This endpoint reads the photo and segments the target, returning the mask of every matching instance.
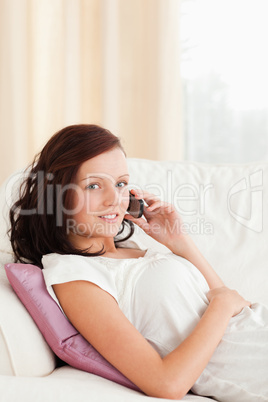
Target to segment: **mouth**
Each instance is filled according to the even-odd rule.
[[[118,214],[114,213],[116,214],[109,214],[101,216],[99,216],[99,218],[109,223],[116,223],[118,219]]]

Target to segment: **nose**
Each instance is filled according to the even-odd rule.
[[[109,188],[107,188],[105,192],[104,203],[105,206],[117,206],[118,204],[119,198],[117,190],[113,186],[109,186]]]

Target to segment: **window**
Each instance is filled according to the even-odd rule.
[[[267,22],[268,8],[268,0],[181,0],[181,46],[182,54],[181,71],[183,83],[184,122],[185,142],[185,159],[211,163],[243,163],[255,161],[268,161],[268,26]]]

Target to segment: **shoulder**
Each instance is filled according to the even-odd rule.
[[[61,281],[82,280],[89,280],[93,281],[97,278],[104,278],[108,279],[110,275],[105,264],[104,265],[100,258],[96,257],[89,257],[77,255],[68,254],[64,255],[54,253],[43,256],[42,260],[43,268],[43,274],[46,280],[57,280]]]
[[[53,269],[63,267],[67,270],[75,267],[77,271],[77,269],[81,268],[85,268],[89,266],[102,266],[101,262],[98,257],[88,257],[79,255],[69,254],[64,254],[50,253],[42,257],[42,263],[44,270]]]
[[[117,293],[113,276],[107,268],[106,264],[103,264],[101,259],[97,257],[90,257],[68,254],[64,255],[54,253],[43,256],[42,260],[43,268],[43,274],[46,285],[50,293],[52,293],[51,289],[53,285],[77,281],[84,281],[93,283],[112,295],[117,301]]]
[[[83,259],[84,257],[83,256],[71,254],[64,254],[52,253],[48,253],[50,254],[43,255],[42,258],[42,262],[44,266],[44,267],[50,263],[57,262],[79,261],[80,261],[82,256]]]

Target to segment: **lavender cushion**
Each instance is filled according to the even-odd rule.
[[[103,377],[135,390],[139,390],[137,387],[100,355],[72,325],[66,318],[55,301],[51,297],[47,291],[41,269],[31,264],[22,264],[11,263],[4,265],[8,279],[14,290],[32,317],[48,344],[56,355],[65,362],[74,367]]]

